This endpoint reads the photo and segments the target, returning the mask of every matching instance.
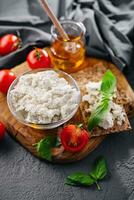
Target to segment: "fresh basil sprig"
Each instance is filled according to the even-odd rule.
[[[103,98],[97,107],[91,115],[88,121],[88,130],[90,131],[94,129],[105,117],[106,116],[108,111],[109,111],[109,99],[107,99]]]
[[[102,98],[95,110],[93,111],[88,121],[88,130],[90,131],[94,129],[105,117],[107,114],[109,110],[110,100],[112,96],[114,93],[114,92],[116,85],[116,78],[113,73],[109,70],[107,70],[102,79],[102,82],[100,91],[102,95]]]
[[[88,174],[86,174],[82,172],[77,172],[73,174],[68,176],[66,180],[66,184],[68,185],[75,186],[90,186],[94,184],[96,184],[98,190],[100,190],[101,189],[98,183],[98,181],[103,179],[107,174],[108,168],[107,170],[107,165],[105,159],[102,157],[100,157],[94,162],[92,171]]]
[[[116,78],[114,74],[109,70],[107,70],[104,75],[102,79],[101,87],[101,91],[105,96],[108,95],[112,95],[114,92],[116,85]]]
[[[52,159],[52,157],[51,148],[56,146],[57,142],[57,137],[55,137],[50,135],[48,136],[47,136],[39,141],[38,143],[34,144],[34,147],[35,145],[37,151],[41,158],[43,158],[49,161],[53,160]]]
[[[94,179],[90,176],[84,173],[80,172],[77,172],[67,177],[67,179],[66,184],[75,186],[78,185],[89,186],[94,184],[95,183]]]
[[[103,157],[99,157],[101,158],[96,159],[95,163],[94,161],[92,172],[91,170],[90,176],[95,180],[95,185],[96,183],[98,190],[99,188],[99,186],[97,181],[101,180],[107,175],[107,171],[108,171],[106,162]]]

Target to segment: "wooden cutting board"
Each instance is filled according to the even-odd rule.
[[[0,94],[0,119],[4,122],[9,133],[14,138],[31,153],[36,156],[39,157],[33,144],[37,143],[40,139],[44,138],[46,135],[51,134],[55,134],[57,133],[57,129],[49,130],[39,130],[31,128],[22,124],[15,119],[10,112],[8,108],[6,100],[6,96],[1,93]],[[127,102],[125,99],[124,101],[124,105],[128,116],[133,116],[134,114],[134,93],[132,89],[123,75],[117,68],[116,66],[111,63],[104,60],[97,59],[93,58],[86,58],[84,65],[80,68],[83,70],[87,68],[95,73],[95,69],[96,65],[99,66],[100,71],[103,67],[113,70],[112,71],[116,76],[118,80],[118,88],[121,92],[121,93],[127,97]],[[106,136],[98,136],[100,137],[95,137],[91,138],[88,144],[81,152],[77,153],[63,152],[60,156],[56,156],[57,152],[54,148],[53,153],[55,155],[52,162],[57,162],[62,163],[73,162],[81,159],[85,157],[86,156],[98,146],[103,140]],[[16,75],[20,75],[25,72],[29,70],[29,69],[26,62],[25,62],[20,65],[12,69],[12,70]],[[76,115],[71,121],[75,122],[80,119],[79,110]],[[75,78],[75,73],[74,76]]]

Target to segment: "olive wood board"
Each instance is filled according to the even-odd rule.
[[[27,126],[22,124],[15,119],[9,110],[7,104],[6,96],[1,93],[0,94],[0,119],[4,122],[7,129],[10,135],[14,138],[23,146],[30,152],[35,156],[40,157],[37,152],[36,149],[33,144],[37,143],[39,140],[43,138],[49,134],[57,134],[57,129],[47,130],[38,130]],[[117,82],[118,90],[120,91],[121,99],[122,102],[128,115],[128,117],[130,117],[134,115],[134,93],[132,89],[124,76],[116,66],[111,63],[104,60],[93,58],[86,58],[85,61],[80,70],[84,70],[87,69],[92,71],[93,76],[95,76],[95,73],[99,73],[99,69],[101,74],[102,74],[103,70],[109,69],[116,75],[117,79],[118,84]],[[52,162],[63,163],[65,163],[74,162],[82,159],[95,149],[104,139],[107,135],[101,135],[103,136],[96,137],[92,137],[89,141],[85,148],[81,151],[76,153],[73,153],[65,151],[64,152],[62,148],[53,148],[52,151],[53,157]],[[26,62],[25,62],[21,64],[12,69],[12,70],[17,76],[20,75],[29,70],[28,66]],[[79,110],[70,122],[75,123],[81,120],[81,115]],[[77,74],[77,72],[73,74],[71,74],[75,77]]]

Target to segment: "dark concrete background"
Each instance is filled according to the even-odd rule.
[[[34,157],[8,135],[7,134],[5,138],[0,144],[0,200],[79,200],[77,199],[84,200],[133,200],[134,198],[134,135],[132,130],[132,133],[125,133],[112,135],[107,137],[97,149],[93,152],[85,159],[76,163],[72,164],[61,165],[55,164],[49,164],[39,160]],[[87,172],[91,169],[91,164],[98,155],[103,155],[108,163],[109,172],[107,177],[100,183],[102,190],[98,192],[95,186],[88,188],[73,187],[65,185],[64,184],[67,175],[73,172],[80,171]],[[134,119],[131,124],[134,128]]]

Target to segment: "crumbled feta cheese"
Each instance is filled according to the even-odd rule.
[[[124,111],[122,106],[114,103],[112,103],[111,110],[111,111],[113,115],[113,120],[117,120],[116,121],[118,125],[122,125],[122,122],[126,121],[125,120],[126,115]]]
[[[113,116],[111,112],[108,112],[106,118],[104,119],[103,120],[99,125],[101,127],[105,129],[107,129],[113,127],[114,123],[113,118]]]
[[[101,99],[102,95],[100,93],[101,82],[93,82],[89,81],[86,85],[85,87],[87,92],[82,98],[83,103],[85,101],[89,103],[90,105],[90,106],[86,111],[91,113],[96,107],[99,102]]]
[[[86,85],[86,87],[87,91],[94,90],[100,90],[101,86],[101,81],[99,82],[95,82],[89,81]]]
[[[121,124],[125,121],[125,117],[126,115],[122,106],[117,104],[112,101],[112,98],[111,98],[109,111],[106,116],[99,125],[101,127],[105,129],[112,128],[114,126],[114,122],[118,123],[116,124],[119,125],[123,125]],[[86,109],[87,114],[88,113],[92,113],[96,108],[102,97],[102,96],[100,92],[101,82],[92,82],[90,81],[85,87],[87,93],[82,97],[82,101],[84,102],[88,102],[89,104],[89,108]],[[116,88],[114,93],[113,98],[116,98]]]
[[[10,95],[11,101],[13,106],[16,111],[17,112],[22,115],[27,122],[36,123],[48,123],[55,122],[59,120],[64,119],[73,112],[73,111],[77,106],[77,99],[80,93],[63,78],[59,77],[58,73],[55,72],[51,70],[47,70],[49,71],[39,72],[35,74],[28,74],[21,76],[17,84],[14,89],[10,91]]]

